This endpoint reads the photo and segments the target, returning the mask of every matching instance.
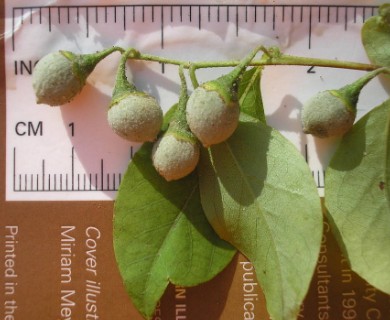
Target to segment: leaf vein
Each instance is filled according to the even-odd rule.
[[[152,272],[151,270],[155,267],[158,262],[159,258],[161,257],[161,253],[165,248],[169,241],[169,239],[179,223],[180,220],[185,216],[184,213],[185,208],[187,207],[190,200],[198,187],[198,183],[196,183],[190,193],[183,205],[179,210],[177,217],[173,220],[172,226],[168,231],[161,244],[161,245],[156,253],[155,258],[151,265],[150,271],[147,276],[145,282],[144,293],[145,293],[149,285],[149,283],[151,279]],[[168,280],[170,276],[170,275],[166,264],[164,262],[165,272]],[[146,302],[145,300],[144,303]]]
[[[263,213],[263,211],[253,191],[251,186],[247,180],[244,172],[240,165],[238,160],[235,155],[231,147],[228,142],[228,141],[223,143],[226,145],[228,151],[231,156],[236,167],[240,174],[240,177],[243,181],[243,185],[245,185],[254,201],[255,205],[258,209],[259,214],[257,217],[261,217],[264,222],[267,229],[270,234],[273,234],[272,229],[269,225],[266,218]],[[276,251],[277,246],[274,239],[276,237],[272,236],[270,238],[269,245],[267,251],[272,247],[272,248],[276,254],[278,261],[278,273],[281,279],[283,278],[283,274],[280,267],[281,263],[279,255],[277,249]],[[259,238],[258,233],[259,231],[256,227],[255,235],[256,239]],[[280,282],[280,286],[282,286],[278,289],[282,292],[283,289],[282,282]],[[254,259],[257,260],[257,250]],[[284,308],[284,300],[283,302],[283,310]],[[282,294],[282,300],[284,297]],[[266,268],[267,263],[265,263]],[[267,255],[268,257],[268,252]]]

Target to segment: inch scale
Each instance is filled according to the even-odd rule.
[[[363,21],[374,14],[378,6],[364,5],[352,5],[348,6],[332,5],[222,5],[200,5],[175,5],[94,5],[50,6],[36,6],[12,7],[12,47],[15,52],[15,34],[16,26],[27,22],[31,25],[38,22],[34,20],[34,13],[38,12],[37,20],[41,25],[46,16],[47,29],[51,33],[53,25],[68,24],[74,23],[73,18],[76,17],[76,23],[80,24],[81,16],[85,17],[84,23],[85,37],[89,38],[89,28],[91,24],[120,24],[125,32],[130,27],[128,21],[133,24],[137,22],[158,24],[161,32],[161,48],[164,48],[164,27],[179,20],[181,23],[196,22],[198,29],[202,30],[202,21],[222,23],[234,23],[237,37],[239,33],[241,23],[247,24],[250,19],[255,23],[264,23],[271,24],[274,31],[278,22],[284,23],[287,18],[293,23],[295,21],[301,23],[308,18],[308,48],[311,48],[312,25],[317,16],[318,22],[325,21],[329,24],[333,18],[336,23],[342,22],[346,31],[352,15],[353,23],[357,23],[359,15]]]
[[[114,45],[125,47],[133,46],[142,52],[185,60],[239,59],[261,42],[266,46],[277,45],[285,54],[368,62],[360,41],[360,29],[365,19],[377,13],[377,6],[367,5],[292,5],[164,4],[124,5],[73,3],[68,1],[66,5],[44,6],[31,6],[31,2],[13,7],[11,1],[6,1],[6,36],[7,115],[6,164],[6,199],[19,201],[28,200],[98,200],[113,199],[129,160],[139,146],[123,140],[112,133],[106,122],[106,109],[110,100],[119,54],[113,54],[100,63],[89,78],[87,87],[73,102],[58,108],[36,105],[31,83],[31,73],[36,62],[45,54],[61,49],[75,52],[89,53]],[[313,172],[313,176],[321,194],[324,187],[324,170],[336,141],[316,139],[302,134],[299,119],[302,103],[319,90],[338,88],[362,76],[361,72],[312,67],[267,67],[263,72],[262,91],[268,124],[281,131],[302,153]],[[179,80],[176,67],[157,63],[136,62],[130,68],[137,87],[156,96],[165,111],[178,100]],[[381,86],[369,84],[364,90],[358,106],[358,117],[387,98],[387,94]],[[199,81],[215,78],[216,74],[227,70],[198,70]]]

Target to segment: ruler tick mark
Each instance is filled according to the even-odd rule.
[[[318,23],[322,22],[321,21],[321,11],[323,7],[321,6],[319,6],[318,15]]]
[[[272,20],[273,18],[272,27],[274,31],[275,29],[275,21],[276,19],[275,6],[273,8],[273,16]]]
[[[163,50],[164,46],[164,8],[163,6],[159,7],[161,8],[161,27],[160,25],[161,29],[161,47]]]
[[[126,6],[123,6],[123,29],[125,32],[126,28]]]
[[[100,174],[101,182],[101,190],[105,189],[104,188],[104,162],[102,158],[101,161],[101,170]]]
[[[89,10],[87,6],[86,8],[86,36],[88,39],[89,35]]]
[[[228,6],[226,6],[226,22],[229,22],[230,20],[230,9],[229,11],[230,7]]]
[[[308,48],[311,49],[311,43],[312,27],[312,7],[309,7],[309,27],[308,44]]]
[[[72,190],[74,190],[74,184],[75,168],[75,161],[74,154],[75,150],[74,152],[74,147],[72,147],[71,154],[71,176]],[[66,183],[66,187],[68,190],[68,183]],[[67,176],[66,177],[67,179]]]
[[[294,21],[294,15],[295,7],[292,7],[291,10],[291,23],[295,22]]]
[[[46,189],[45,188],[45,161],[43,158],[42,163],[42,190]]]
[[[236,27],[236,35],[238,38],[239,28],[239,19],[238,6],[235,7],[236,11],[236,15],[235,13],[236,21],[235,20]]]
[[[201,30],[201,6],[198,6],[198,29]]]
[[[49,32],[51,32],[51,7],[48,7],[48,21],[49,19],[48,24],[49,28]]]
[[[14,146],[13,151],[13,189],[15,192],[16,176],[16,149]]]

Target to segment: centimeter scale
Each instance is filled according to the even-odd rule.
[[[139,146],[123,140],[110,131],[106,121],[106,112],[112,91],[119,54],[115,53],[101,62],[91,75],[83,92],[72,102],[61,107],[36,105],[31,83],[31,74],[36,63],[43,55],[58,50],[68,50],[78,53],[89,53],[115,45],[126,47],[133,46],[142,52],[185,60],[207,60],[240,59],[259,44],[280,46],[282,53],[302,56],[368,62],[360,40],[360,28],[366,19],[377,13],[377,7],[369,5],[210,5],[206,4],[122,5],[95,5],[79,1],[78,5],[44,6],[13,6],[9,0],[6,4],[6,96],[7,100],[6,179],[6,200],[98,200],[113,199],[129,160]],[[307,160],[321,195],[324,187],[324,171],[336,141],[315,139],[302,133],[300,125],[300,112],[303,103],[317,91],[338,88],[359,78],[363,72],[314,67],[272,66],[264,69],[261,87],[268,124],[280,130],[298,149]],[[177,101],[180,87],[177,67],[153,62],[134,62],[129,65],[130,75],[138,88],[156,96],[165,111]],[[385,99],[387,94],[381,86],[369,85],[363,90],[358,107],[358,118]],[[198,81],[203,82],[228,71],[220,69],[198,70]]]

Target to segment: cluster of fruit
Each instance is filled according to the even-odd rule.
[[[249,54],[229,73],[199,86],[188,96],[186,83],[183,73],[183,66],[179,67],[182,87],[178,106],[167,131],[161,135],[163,112],[156,99],[147,93],[138,90],[126,77],[126,63],[130,55],[137,55],[137,51],[133,49],[125,50],[114,47],[92,54],[77,55],[68,51],[61,51],[49,54],[42,58],[36,66],[33,75],[33,85],[38,103],[42,103],[54,106],[62,105],[72,100],[83,89],[87,78],[99,61],[114,51],[121,51],[122,55],[117,72],[116,81],[108,113],[108,123],[114,132],[125,139],[135,142],[154,142],[152,157],[155,168],[167,181],[180,179],[193,171],[197,165],[200,153],[199,141],[206,148],[224,141],[232,135],[238,125],[240,109],[238,99],[238,85],[242,74],[262,47],[257,48]],[[320,137],[326,137],[343,134],[351,128],[356,116],[356,106],[359,94],[364,85],[379,73],[387,71],[383,68],[370,72],[355,82],[340,89],[320,92],[305,104],[302,111],[303,132]]]
[[[108,112],[108,123],[115,133],[128,140],[135,142],[154,142],[153,155],[153,164],[160,174],[168,181],[180,179],[193,171],[198,163],[200,153],[199,141],[205,148],[224,141],[233,133],[238,124],[239,112],[239,104],[237,99],[238,79],[258,50],[251,52],[232,72],[213,81],[207,82],[198,87],[188,96],[184,75],[181,67],[181,92],[178,107],[170,123],[168,130],[159,137],[163,121],[163,112],[155,98],[144,92],[139,91],[126,77],[125,67],[129,54],[134,54],[134,50],[130,49],[122,53],[122,57],[118,69],[115,86]],[[33,75],[33,85],[37,99],[37,103],[43,103],[54,106],[62,105],[72,100],[81,90],[85,86],[86,79],[100,60],[113,51],[113,48],[98,53],[86,55],[76,55],[67,51],[51,53],[42,58],[36,66]]]

